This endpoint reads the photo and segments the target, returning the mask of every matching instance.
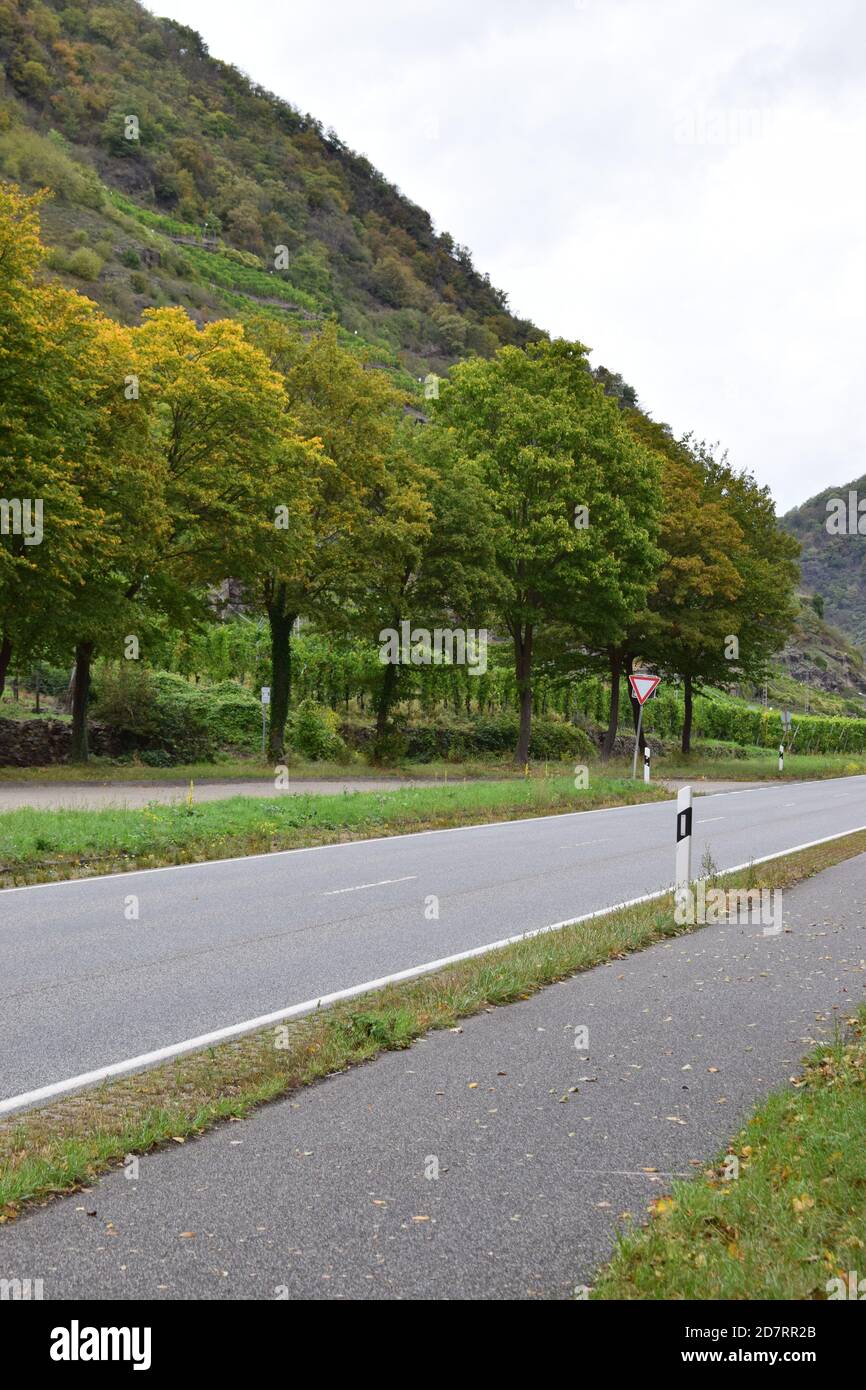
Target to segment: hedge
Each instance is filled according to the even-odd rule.
[[[745,703],[700,694],[695,696],[693,707],[693,737],[767,748],[775,747],[781,742],[799,752],[825,754],[843,752],[866,753],[866,719],[793,714],[790,734],[784,734],[781,711],[765,708],[749,708]],[[663,685],[644,707],[643,725],[646,731],[662,738],[677,739],[682,734],[683,700],[681,689]],[[598,677],[590,677],[578,682],[576,689],[577,708],[586,716],[603,726],[609,720],[610,698],[609,684]],[[627,682],[623,681],[621,686],[619,726],[631,730],[633,726]]]

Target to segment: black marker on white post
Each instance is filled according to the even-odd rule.
[[[676,847],[675,904],[687,903],[691,880],[692,812],[692,794],[690,785],[679,789],[677,799],[676,834]]]

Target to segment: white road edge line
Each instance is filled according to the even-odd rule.
[[[393,879],[387,879],[374,882],[357,885],[336,890],[325,890],[321,895],[326,896],[337,895],[350,892],[358,891],[377,886],[381,886],[409,881],[417,879],[418,875],[411,875]]]
[[[557,820],[564,821],[573,816],[609,815],[649,807],[669,806],[676,801],[673,792],[670,797],[661,801],[637,802],[619,806],[520,818],[391,835],[370,836],[362,840],[341,841],[326,845],[317,845],[251,855],[200,861],[63,880],[0,889],[0,902],[9,894],[56,888],[68,888],[72,885],[110,881],[128,877],[216,867],[222,865],[253,862],[259,860],[276,860],[285,855],[297,855],[380,843],[387,840],[401,841],[424,836],[454,834]],[[782,784],[745,789],[741,792],[700,793],[702,800],[709,801],[715,797],[763,791],[780,791]],[[822,779],[786,784],[795,787],[824,786],[837,781],[851,782],[853,776]]]
[[[608,907],[461,952],[354,986],[171,1045],[0,1101],[0,1115],[10,1114],[132,1072],[147,1069],[162,1062],[311,1013],[339,1002],[357,997],[389,985],[416,978],[454,964],[573,925],[610,915],[623,909],[659,899],[672,892],[671,886]],[[730,874],[851,835],[866,832],[864,825],[750,860],[746,863],[719,870],[723,874]]]

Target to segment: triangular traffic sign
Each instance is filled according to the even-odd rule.
[[[644,673],[629,674],[629,681],[635,697],[641,707],[652,694],[660,682],[660,676]]]

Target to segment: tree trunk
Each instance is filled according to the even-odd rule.
[[[524,765],[528,762],[531,736],[532,714],[532,655],[534,630],[531,624],[516,633],[514,637],[515,659],[515,669],[519,702],[519,711],[520,717],[518,741],[514,759],[518,765]]]
[[[91,683],[91,666],[94,650],[94,644],[91,640],[77,643],[75,651],[75,670],[72,703],[72,738],[71,761],[76,762],[86,762],[89,755],[87,721],[87,709]]]
[[[692,678],[689,674],[683,677],[684,703],[684,712],[682,738],[682,752],[686,754],[690,753],[693,715],[693,703]]]
[[[608,761],[612,754],[618,727],[620,690],[620,682],[622,667],[622,653],[620,649],[611,647],[608,652],[611,680],[611,695],[609,720],[602,748],[602,761]]]
[[[271,702],[269,708],[269,717],[267,746],[269,758],[276,762],[282,759],[285,753],[285,732],[291,693],[291,634],[297,615],[285,613],[285,586],[278,586],[274,600],[267,608],[271,642]]]
[[[379,692],[376,705],[376,739],[381,738],[386,734],[390,712],[394,702],[398,678],[398,667],[396,663],[389,661],[384,667],[382,685]],[[395,626],[399,631],[399,625],[395,622]]]
[[[0,697],[4,693],[6,676],[11,658],[13,647],[11,639],[4,635],[2,642],[0,642]]]

